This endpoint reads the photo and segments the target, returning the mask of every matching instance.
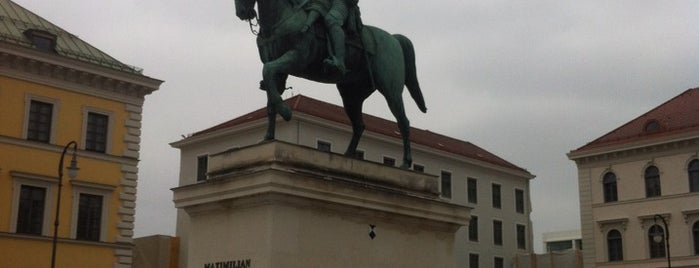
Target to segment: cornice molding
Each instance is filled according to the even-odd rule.
[[[690,148],[699,147],[699,133],[692,132],[681,135],[655,140],[646,141],[641,143],[635,143],[606,147],[594,150],[579,152],[572,152],[568,154],[568,158],[574,161],[579,165],[610,161],[635,156],[640,156],[652,153],[659,153],[668,152]]]
[[[600,232],[605,233],[611,227],[620,227],[623,229],[621,230],[626,230],[628,223],[628,218],[616,218],[614,219],[597,220],[596,222]]]
[[[62,153],[62,146],[31,141],[0,135],[0,144],[9,144],[19,146],[26,147],[34,149],[53,152],[58,153]],[[112,155],[87,151],[83,150],[78,150],[78,156],[88,158],[115,163],[130,165],[137,165],[139,159],[135,159],[127,157],[123,157]]]
[[[644,203],[653,202],[662,202],[667,200],[678,199],[683,199],[689,198],[695,196],[699,196],[699,193],[693,192],[686,192],[688,193],[683,193],[667,195],[663,195],[656,197],[647,198],[645,197],[619,201],[606,203],[596,203],[591,205],[592,209],[603,208],[608,208],[623,205]]]
[[[39,51],[35,51],[5,43],[0,43],[0,74],[19,79],[45,84],[63,89],[138,105],[142,103],[145,96],[157,90],[162,81],[137,74],[114,70],[105,67]]]
[[[133,245],[129,244],[114,242],[102,242],[79,240],[75,239],[71,239],[59,237],[58,240],[62,243],[77,245],[85,245],[96,246],[105,248],[120,249],[127,250],[132,249]],[[22,239],[40,241],[51,241],[51,237],[45,236],[28,235],[4,232],[0,232],[0,237],[7,238]]]

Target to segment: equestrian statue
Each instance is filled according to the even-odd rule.
[[[392,35],[381,29],[362,24],[359,13],[358,0],[235,0],[236,15],[242,20],[248,21],[252,29],[256,22],[259,26],[259,31],[252,30],[257,34],[257,44],[263,67],[263,79],[260,83],[260,88],[266,91],[267,97],[268,124],[265,140],[272,140],[275,136],[275,126],[277,113],[287,122],[291,117],[291,110],[283,101],[281,96],[286,87],[286,81],[289,75],[323,83],[335,84],[342,98],[345,111],[351,122],[353,130],[352,138],[345,153],[348,156],[355,156],[358,144],[365,127],[362,116],[362,104],[376,89],[384,96],[392,113],[395,117],[402,137],[403,147],[403,159],[402,168],[410,168],[412,164],[409,133],[410,129],[409,121],[405,114],[402,93],[405,85],[421,112],[426,112],[425,102],[417,79],[414,47],[407,37],[397,34]]]

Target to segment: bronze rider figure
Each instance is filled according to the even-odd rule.
[[[343,27],[351,12],[357,12],[358,0],[330,0],[330,7],[323,17],[332,48],[329,58],[325,59],[324,63],[333,66],[343,74],[347,72],[345,65],[345,34]],[[310,27],[321,14],[323,9],[323,1],[312,1],[309,9],[310,11],[308,18],[304,27],[301,31],[306,32]]]

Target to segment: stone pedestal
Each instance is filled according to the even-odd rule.
[[[190,216],[188,268],[223,267],[288,268],[298,267],[454,267],[454,235],[458,228],[468,223],[470,208],[441,201],[438,196],[438,177],[381,165],[286,143],[274,141],[212,155],[209,160],[209,181],[174,189],[175,204]]]

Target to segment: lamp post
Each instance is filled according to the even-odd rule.
[[[59,221],[59,217],[61,194],[62,182],[64,162],[64,158],[70,146],[72,146],[72,158],[70,164],[70,166],[66,168],[68,171],[68,175],[70,179],[74,179],[77,175],[78,170],[76,157],[77,145],[76,141],[70,141],[63,149],[60,159],[58,170],[58,189],[57,196],[53,238],[52,247],[51,264],[51,268],[55,268],[55,260],[56,254],[57,240]]]
[[[653,236],[653,240],[657,243],[658,243],[662,242],[664,237],[664,239],[666,247],[666,254],[668,266],[668,268],[671,268],[670,250],[669,241],[669,229],[666,221],[663,216],[656,214],[654,216],[654,223],[657,223],[657,219],[660,218],[664,226],[664,235],[656,234]]]

